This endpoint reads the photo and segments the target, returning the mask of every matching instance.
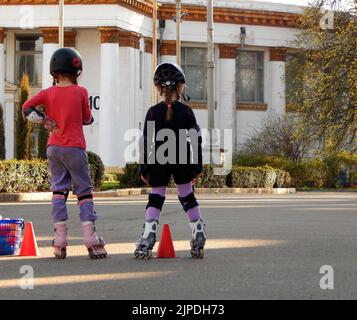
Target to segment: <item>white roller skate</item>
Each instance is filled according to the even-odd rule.
[[[66,222],[57,222],[59,223],[55,223],[54,229],[55,235],[55,237],[52,242],[52,246],[54,247],[54,254],[56,259],[65,259],[67,254],[66,249],[66,248],[68,244],[68,237],[67,239],[68,228]]]
[[[206,240],[205,225],[205,224],[200,218],[199,220],[191,222],[189,224],[192,230],[192,240],[190,241],[191,249],[190,253],[191,253],[192,258],[198,259],[202,259],[204,255],[204,248]]]
[[[135,257],[141,259],[150,259],[152,256],[152,250],[156,242],[156,237],[159,221],[155,219],[154,220],[150,220],[145,222],[143,226],[144,230],[140,237],[136,242],[136,249],[134,252]]]
[[[94,223],[92,222],[93,221],[83,222],[82,227],[85,244],[87,248],[89,256],[92,259],[97,259],[106,258],[107,256],[107,252],[104,247],[106,243],[104,242],[103,238],[99,237],[96,233],[96,229]]]

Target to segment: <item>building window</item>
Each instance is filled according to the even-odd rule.
[[[29,76],[31,85],[37,87],[42,85],[42,56],[43,38],[38,35],[17,35],[16,38],[16,60],[15,79],[17,84],[19,84],[21,80],[23,73],[27,73]]]
[[[206,60],[207,52],[205,48],[184,47],[182,50],[182,62],[181,64],[186,76],[187,82],[186,94],[194,101],[207,101],[207,75]]]
[[[243,51],[240,55],[240,61],[237,62],[238,81],[237,92],[238,101],[244,103],[264,103],[264,52],[247,51]]]

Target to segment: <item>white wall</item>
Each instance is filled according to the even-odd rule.
[[[214,26],[214,43],[220,43],[235,44],[240,43],[240,27],[245,26],[247,35],[246,40],[246,45],[259,46],[287,46],[291,45],[291,41],[294,40],[297,30],[292,28],[261,26],[215,23]],[[207,42],[207,26],[205,22],[185,21],[182,24],[182,41],[193,42]],[[164,35],[164,40],[176,40],[176,26],[174,22],[167,20]]]
[[[96,28],[99,26],[116,26],[131,31],[139,32],[146,36],[152,36],[151,18],[121,6],[117,5],[65,5],[65,27],[91,27]],[[0,12],[0,20],[2,25],[8,28],[21,28],[25,27],[24,22],[24,15],[19,14],[20,9],[25,14],[33,17],[31,28],[58,26],[58,5],[40,5],[28,6],[2,5]]]
[[[257,129],[258,131],[262,124],[265,120],[267,116],[267,112],[259,111],[244,111],[240,110],[242,111],[237,111],[236,120],[237,118],[237,143],[238,147],[243,143],[244,143],[247,138],[256,131]]]

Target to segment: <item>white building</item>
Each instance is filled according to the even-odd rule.
[[[148,0],[66,0],[65,13],[65,46],[75,47],[83,56],[84,70],[79,83],[88,89],[95,122],[85,130],[89,150],[99,153],[107,167],[120,167],[124,165],[124,132],[130,128],[141,128],[146,111],[151,104],[152,76],[152,2]],[[231,128],[235,116],[237,125],[237,147],[247,138],[252,130],[260,125],[269,112],[285,113],[285,60],[286,52],[297,31],[293,26],[298,14],[302,12],[302,7],[253,1],[233,0],[214,1],[215,83],[216,99],[215,126],[219,128]],[[14,154],[14,111],[19,81],[23,72],[29,73],[34,93],[51,85],[52,80],[48,70],[50,56],[58,47],[58,7],[55,0],[0,0],[0,101],[4,106],[6,130],[6,156],[11,159]],[[183,9],[188,13],[182,24],[182,64],[188,79],[188,93],[200,126],[205,128],[207,124],[207,111],[205,78],[206,70],[206,0],[183,0]],[[159,56],[158,62],[176,61],[176,27],[172,18],[175,13],[175,0],[160,1],[158,19],[165,22],[165,28],[157,31]],[[246,29],[246,38],[240,70],[237,70],[237,50],[240,46],[240,29],[243,25]],[[238,72],[241,80],[238,84]]]

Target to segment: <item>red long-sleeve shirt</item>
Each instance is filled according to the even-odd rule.
[[[50,87],[39,92],[38,94],[26,101],[22,107],[23,110],[41,105],[44,105],[46,113],[49,119],[54,120],[60,130],[60,133],[51,133],[48,140],[47,145],[50,145],[66,147],[77,147],[86,149],[86,144],[83,129],[83,124],[89,123],[91,119],[91,110],[89,104],[87,89],[77,85],[71,85],[66,87],[54,86]]]

